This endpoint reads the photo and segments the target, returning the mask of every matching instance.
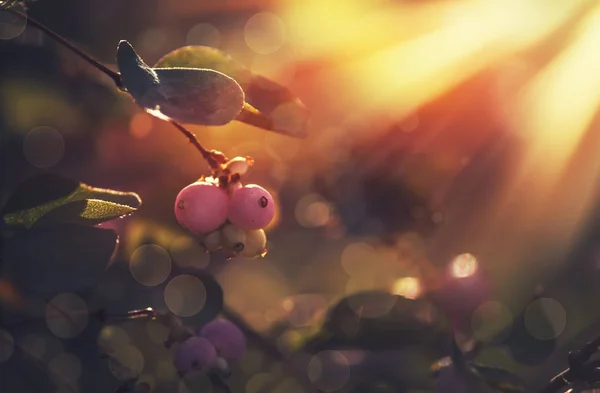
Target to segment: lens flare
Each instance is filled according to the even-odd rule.
[[[453,277],[460,278],[465,278],[474,275],[478,269],[478,263],[476,258],[472,254],[466,253],[465,254],[461,254],[454,258],[451,264],[451,273]]]
[[[421,294],[423,290],[419,279],[414,277],[405,277],[397,280],[394,284],[392,293],[410,299],[414,299],[418,298]]]

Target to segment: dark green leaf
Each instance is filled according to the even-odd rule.
[[[542,363],[553,353],[556,348],[556,338],[541,339],[532,335],[526,323],[526,316],[540,329],[548,331],[552,331],[552,325],[546,312],[536,298],[527,304],[521,313],[513,319],[513,324],[508,332],[502,334],[506,337],[502,342],[509,350],[513,357],[520,363],[527,365],[537,365]]]
[[[358,348],[376,350],[384,350],[399,349],[409,346],[422,346],[430,348],[444,348],[449,341],[450,335],[446,321],[430,301],[422,299],[413,300],[383,292],[374,291],[356,294],[346,298],[331,308],[320,333],[306,344],[307,349],[318,350],[329,348]]]
[[[141,204],[141,200],[137,194],[130,192],[125,192],[96,188],[80,183],[73,182],[56,175],[49,175],[41,177],[35,177],[24,183],[24,186],[18,188],[9,201],[3,219],[6,224],[31,228],[38,224],[45,225],[64,223],[76,223],[93,225],[131,213],[138,209]],[[18,203],[14,198],[21,198],[26,202]],[[39,180],[39,185],[35,182]]]
[[[285,135],[303,138],[307,136],[309,112],[299,98],[287,88],[267,78],[253,73],[246,67],[225,53],[217,49],[203,46],[187,46],[171,52],[160,59],[156,64],[155,68],[167,68],[178,67],[215,70],[229,76],[237,81],[245,93],[246,104],[236,120]]]
[[[3,259],[2,274],[23,293],[48,294],[69,291],[75,291],[93,285],[105,269],[114,251],[117,241],[117,234],[111,230],[68,224],[47,228],[36,228],[18,233],[10,237],[3,238]]]
[[[228,123],[238,115],[244,105],[244,92],[236,81],[223,73],[208,69],[199,69],[187,67],[151,68],[139,57],[131,45],[126,41],[120,41],[117,52],[117,61],[122,78],[123,84],[135,100],[137,104],[153,115],[166,120],[173,120],[178,122],[202,125],[223,125]]]

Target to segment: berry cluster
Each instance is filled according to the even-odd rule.
[[[223,374],[228,375],[232,366],[238,363],[244,355],[246,348],[246,340],[242,332],[236,325],[229,321],[224,319],[215,319],[197,330],[193,336],[186,338],[176,346],[173,361],[179,375],[183,377],[192,373],[205,373],[211,371],[217,371]]]
[[[236,157],[227,161],[223,158],[216,171],[213,167],[213,175],[209,177],[204,177],[182,189],[177,196],[174,209],[179,224],[201,238],[201,243],[207,252],[223,249],[229,257],[239,256],[253,258],[266,255],[266,236],[264,229],[273,219],[275,212],[274,202],[270,193],[258,185],[253,184],[243,185],[240,180],[242,175],[246,174],[253,164],[253,160],[248,157]]]

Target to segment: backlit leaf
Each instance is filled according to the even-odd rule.
[[[286,87],[260,75],[252,73],[249,69],[224,52],[214,48],[203,46],[186,46],[173,51],[162,57],[156,64],[156,68],[185,67],[203,69],[213,69],[229,76],[239,83],[245,94],[246,104],[236,120],[258,127],[290,136],[303,138],[307,136],[309,112],[299,98]]]
[[[132,95],[138,105],[150,113],[164,120],[170,119],[181,123],[217,126],[227,124],[239,114],[244,104],[244,92],[236,81],[223,73],[208,69],[199,69],[188,67],[166,68],[151,68],[146,64],[127,41],[120,41],[117,51],[117,61],[121,75],[123,84],[128,92]]]
[[[68,222],[93,225],[119,217],[133,212],[139,208],[141,201],[138,195],[134,193],[92,187],[82,183],[75,182],[57,175],[42,175],[26,180],[12,195],[3,211],[3,220],[5,224],[28,228],[32,228],[43,218],[45,219],[39,224],[46,225]]]
[[[55,225],[61,223],[70,223],[86,225],[94,225],[130,214],[136,210],[129,206],[96,199],[88,199],[76,201],[60,206],[41,217],[35,224],[36,227]]]

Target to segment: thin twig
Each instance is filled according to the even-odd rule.
[[[11,8],[4,10],[25,20],[31,25],[42,31],[54,40],[61,44],[99,70],[111,78],[119,89],[124,89],[122,82],[120,73],[112,70],[68,41],[63,37],[36,20],[21,12]]]
[[[595,371],[598,366],[597,362],[591,362],[590,364],[586,364],[593,355],[598,352],[600,345],[600,335],[588,342],[580,349],[569,353],[569,368],[568,368],[557,375],[544,387],[537,392],[540,393],[555,393],[568,386],[576,382],[584,382],[584,379]]]
[[[130,311],[126,313],[119,314],[115,313],[107,313],[105,309],[101,309],[91,312],[76,312],[68,313],[49,303],[59,313],[54,315],[48,315],[44,317],[36,317],[24,319],[8,325],[4,325],[2,326],[8,329],[13,329],[31,323],[47,320],[65,318],[72,324],[76,324],[74,318],[84,316],[92,318],[97,320],[101,323],[110,323],[142,319],[151,320],[156,319],[156,313],[152,308],[148,308]]]
[[[50,37],[65,47],[97,69],[105,74],[112,79],[116,86],[121,90],[126,91],[122,83],[122,79],[120,73],[112,70],[90,55],[86,53],[57,33],[24,13],[11,8],[4,10],[25,20],[31,25],[42,31]],[[180,131],[183,133],[202,155],[209,165],[214,172],[221,167],[215,158],[214,153],[208,150],[201,145],[194,134],[187,130],[180,124],[171,120],[170,122]]]
[[[172,124],[181,132],[188,138],[189,142],[200,152],[203,157],[208,163],[211,169],[216,170],[220,169],[220,164],[214,159],[212,152],[203,147],[198,140],[195,135],[184,127],[179,123],[170,119],[171,124]]]

